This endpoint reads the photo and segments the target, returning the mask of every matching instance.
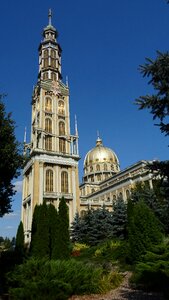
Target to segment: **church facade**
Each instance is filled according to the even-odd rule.
[[[61,66],[61,56],[62,50],[57,40],[57,31],[51,21],[51,11],[49,11],[49,20],[48,24],[43,31],[43,39],[39,47],[39,70],[37,83],[33,90],[32,101],[31,142],[27,144],[25,136],[24,145],[24,151],[26,160],[23,172],[22,214],[25,236],[25,242],[29,242],[31,235],[31,228],[33,212],[36,205],[40,204],[44,202],[51,203],[57,208],[61,197],[65,197],[69,210],[69,219],[71,224],[76,212],[79,212],[82,216],[88,208],[98,208],[106,205],[107,209],[112,210],[112,201],[118,201],[118,197],[123,197],[126,201],[129,196],[131,189],[137,181],[148,181],[152,188],[152,176],[146,168],[147,162],[141,161],[121,171],[117,155],[110,149],[104,146],[101,139],[98,137],[95,148],[89,151],[86,156],[84,162],[84,172],[83,181],[79,188],[78,162],[79,160],[78,137],[77,123],[75,119],[75,127],[74,134],[71,134],[70,129],[69,94],[69,89],[68,84],[62,81]]]

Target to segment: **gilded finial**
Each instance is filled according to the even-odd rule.
[[[52,25],[52,11],[53,10],[49,9],[48,17],[49,21],[49,25]]]
[[[97,135],[96,146],[98,146],[102,145],[102,139],[100,137],[99,131],[97,129]]]

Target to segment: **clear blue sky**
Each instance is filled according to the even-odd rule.
[[[32,87],[36,84],[38,71],[38,47],[41,40],[41,32],[48,22],[48,9],[52,7],[53,15],[52,22],[59,32],[58,40],[63,50],[62,57],[62,72],[64,80],[68,74],[70,89],[70,103],[72,134],[75,113],[78,119],[80,157],[80,180],[81,182],[84,156],[95,144],[97,129],[100,132],[104,145],[113,149],[118,156],[122,169],[142,159],[168,159],[168,139],[161,134],[158,127],[153,125],[152,116],[146,111],[138,111],[137,106],[133,104],[135,99],[140,96],[152,92],[151,86],[147,84],[148,80],[142,77],[138,70],[139,65],[145,63],[145,57],[156,58],[156,50],[165,51],[169,50],[169,7],[164,0],[124,0],[120,1],[110,0],[50,0],[46,1],[38,0],[20,1],[7,0],[0,3],[0,23],[1,33],[0,62],[1,71],[0,84],[0,91],[8,94],[6,101],[7,111],[11,111],[17,126],[16,131],[17,139],[22,142],[24,133],[24,127],[28,127],[28,138],[30,133],[31,113],[31,103]],[[14,213],[0,219],[0,235],[11,236],[15,235],[20,218],[21,195],[20,182],[23,178],[19,178],[17,185],[19,191],[14,198]]]

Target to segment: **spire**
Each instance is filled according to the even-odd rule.
[[[53,25],[52,24],[52,11],[53,10],[49,9],[48,16],[49,22],[49,26]]]
[[[66,76],[66,85],[68,88],[69,85],[68,76]]]
[[[26,133],[27,129],[25,126],[24,137],[24,143],[26,143],[26,135],[27,131]]]
[[[77,118],[75,114],[75,135],[78,136],[77,122]]]

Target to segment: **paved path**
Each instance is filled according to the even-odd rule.
[[[132,274],[128,272],[125,277],[122,283],[117,289],[113,290],[112,289],[109,293],[102,295],[91,295],[77,296],[73,296],[68,300],[166,300],[162,295],[153,293],[147,293],[143,291],[139,290],[135,290],[130,287],[129,283],[129,279],[131,275]]]

